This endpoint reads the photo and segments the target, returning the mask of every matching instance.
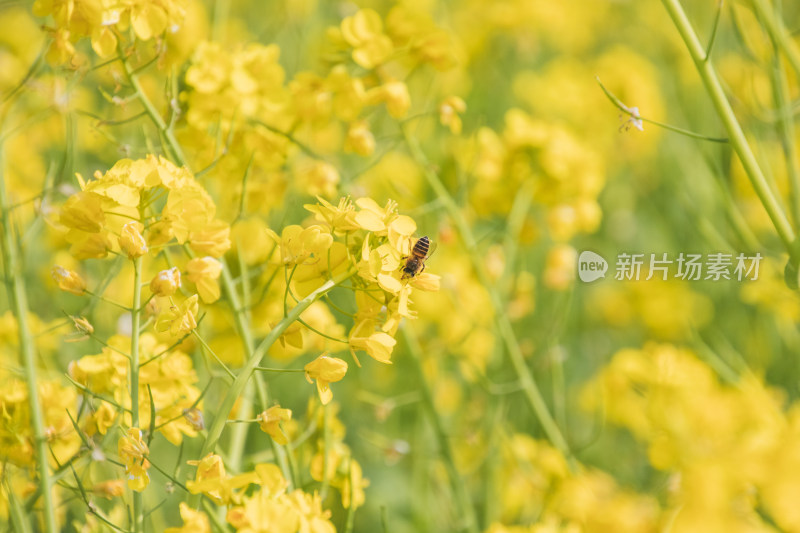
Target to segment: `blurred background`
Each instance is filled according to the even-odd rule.
[[[133,55],[142,85],[172,127],[189,164],[215,201],[218,217],[231,225],[233,275],[252,278],[252,323],[258,337],[267,334],[281,310],[282,281],[269,287],[271,244],[265,232],[313,220],[303,205],[343,197],[393,200],[437,246],[425,270],[441,276],[441,291],[414,295],[418,318],[401,326],[390,366],[363,357],[334,388],[327,435],[363,470],[365,497],[354,518],[353,531],[421,532],[488,531],[492,533],[702,531],[800,531],[800,416],[797,401],[800,301],[783,278],[788,255],[730,143],[689,54],[662,3],[654,0],[541,0],[369,2],[185,0],[179,23],[162,38],[138,41]],[[73,14],[68,36],[59,30],[66,1],[0,2],[0,80],[4,181],[17,225],[41,374],[76,394],[64,377],[71,362],[103,349],[95,339],[65,345],[65,313],[87,315],[101,339],[125,330],[125,312],[58,291],[49,274],[54,263],[79,271],[110,300],[131,301],[132,267],[122,260],[76,259],[58,226],[57,209],[79,188],[75,176],[104,172],[120,159],[167,152],[126,85],[118,63],[103,57],[103,40]],[[704,44],[714,35],[711,60],[761,169],[796,231],[800,214],[795,199],[800,139],[794,128],[800,97],[799,77],[754,5],[767,4],[797,44],[799,3],[685,1],[686,14]],[[320,488],[309,467],[320,435],[318,402],[300,375],[266,375],[270,395],[295,414],[286,431],[298,444],[296,461],[307,491]],[[672,264],[669,280],[645,279],[650,254],[762,254],[757,280],[681,280]],[[225,305],[208,306],[199,330],[224,361],[234,367],[243,362],[243,347]],[[326,349],[350,361],[348,350],[303,328],[304,349],[275,343],[268,356],[271,366],[298,368]],[[339,293],[315,311],[312,324],[341,338],[352,326],[353,295]],[[152,518],[156,530],[176,525],[183,493],[154,471],[149,503],[166,502]],[[3,371],[10,380],[18,367],[16,323],[6,294],[0,297]],[[162,439],[153,441],[150,454],[169,466],[197,456],[200,443],[188,438],[180,448]],[[606,278],[585,284],[576,277],[577,256],[587,249],[610,261]],[[99,531],[109,527],[85,517],[81,502],[66,495],[61,508],[69,531]],[[241,471],[271,458],[265,434],[252,430],[246,440]],[[614,280],[616,257],[622,253],[645,253],[641,280]],[[531,374],[563,446],[536,413],[525,372]],[[338,486],[323,502],[342,532],[347,513]],[[201,390],[213,376],[191,338],[180,347],[194,358]],[[213,407],[226,390],[217,380],[208,388],[204,405]],[[103,2],[75,1],[75,13],[89,13]],[[13,443],[17,433],[8,422],[0,442]],[[433,187],[425,172],[434,174],[450,196]],[[656,121],[695,133],[690,136],[654,125]],[[125,516],[114,500],[98,505]],[[410,147],[404,132],[418,143],[424,159]],[[616,107],[598,82],[628,110]],[[275,135],[264,122],[291,134]]]

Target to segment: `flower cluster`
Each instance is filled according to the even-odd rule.
[[[74,44],[82,38],[90,37],[93,50],[101,57],[108,57],[117,51],[118,35],[131,29],[137,39],[145,41],[161,36],[168,31],[175,33],[186,15],[186,0],[137,0],[129,2],[110,2],[106,0],[37,0],[33,7],[35,15],[44,17],[51,15],[55,23],[52,42],[48,54],[49,61],[55,64],[60,64],[70,60],[75,53]]]
[[[601,213],[597,200],[605,182],[605,171],[603,159],[568,128],[534,118],[519,108],[506,113],[504,130],[501,135],[489,128],[481,128],[477,134],[477,145],[473,152],[465,152],[464,166],[475,168],[476,179],[473,193],[475,208],[484,213],[509,211],[516,195],[511,193],[526,184],[532,184],[530,192],[535,201],[545,207],[547,227],[552,238],[557,241],[567,241],[577,234],[594,232],[600,224]]]
[[[602,402],[610,422],[625,428],[647,446],[647,456],[654,467],[670,474],[670,499],[668,513],[673,514],[672,527],[674,531],[692,531],[699,522],[709,531],[728,531],[751,527],[766,531],[770,522],[785,530],[797,529],[800,517],[785,495],[798,490],[797,475],[799,465],[795,449],[798,444],[798,411],[795,405],[784,411],[780,394],[752,375],[743,375],[735,386],[720,383],[712,368],[697,358],[691,351],[670,345],[650,344],[640,350],[630,349],[619,351],[604,370],[584,389],[582,398],[586,407],[597,410]]]
[[[202,407],[199,390],[196,385],[198,380],[190,357],[182,351],[161,343],[151,332],[140,335],[139,344],[141,363],[139,370],[139,405],[140,427],[147,428],[151,425],[151,416],[155,417],[153,425],[166,439],[179,446],[184,436],[197,436],[197,428],[184,414],[184,410]],[[115,335],[107,341],[107,347],[99,354],[85,356],[69,364],[69,377],[86,392],[85,400],[91,407],[83,423],[84,431],[89,435],[104,435],[116,424],[130,425],[130,415],[129,364],[127,355],[130,350],[131,338]],[[151,413],[151,405],[155,406],[155,413]]]
[[[4,420],[0,427],[0,449],[5,460],[16,466],[31,467],[34,463],[34,433],[31,423],[28,389],[24,381],[17,379],[3,379],[0,395],[0,411]],[[37,384],[38,393],[42,407],[47,442],[52,455],[50,459],[53,463],[61,464],[72,458],[78,451],[81,444],[80,438],[73,429],[70,417],[77,413],[78,399],[74,388],[62,385],[56,380],[43,380]]]
[[[277,466],[270,464],[257,464],[253,471],[229,477],[219,456],[210,454],[198,462],[190,462],[198,466],[195,480],[187,482],[187,486],[192,493],[203,493],[217,503],[223,503],[230,506],[226,517],[229,524],[238,532],[269,531],[292,533],[303,531],[319,533],[335,533],[335,529],[329,520],[331,511],[323,510],[319,495],[306,493],[298,489],[287,492],[288,483]],[[181,513],[184,523],[183,527],[168,529],[173,532],[208,531],[208,520],[203,514],[182,506]],[[256,485],[260,488],[248,495],[244,489],[250,485]]]

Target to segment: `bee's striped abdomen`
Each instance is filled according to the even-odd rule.
[[[425,258],[427,255],[429,250],[430,244],[429,238],[426,236],[422,236],[415,244],[412,251],[412,255],[419,258]]]

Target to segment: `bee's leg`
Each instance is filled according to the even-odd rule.
[[[424,262],[421,269],[419,272],[420,275],[424,271],[426,267],[425,263]]]

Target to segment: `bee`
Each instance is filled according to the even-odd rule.
[[[435,250],[435,244],[432,248],[430,240],[426,235],[416,241],[402,269],[403,273],[400,279],[413,278],[425,270],[425,262]]]

